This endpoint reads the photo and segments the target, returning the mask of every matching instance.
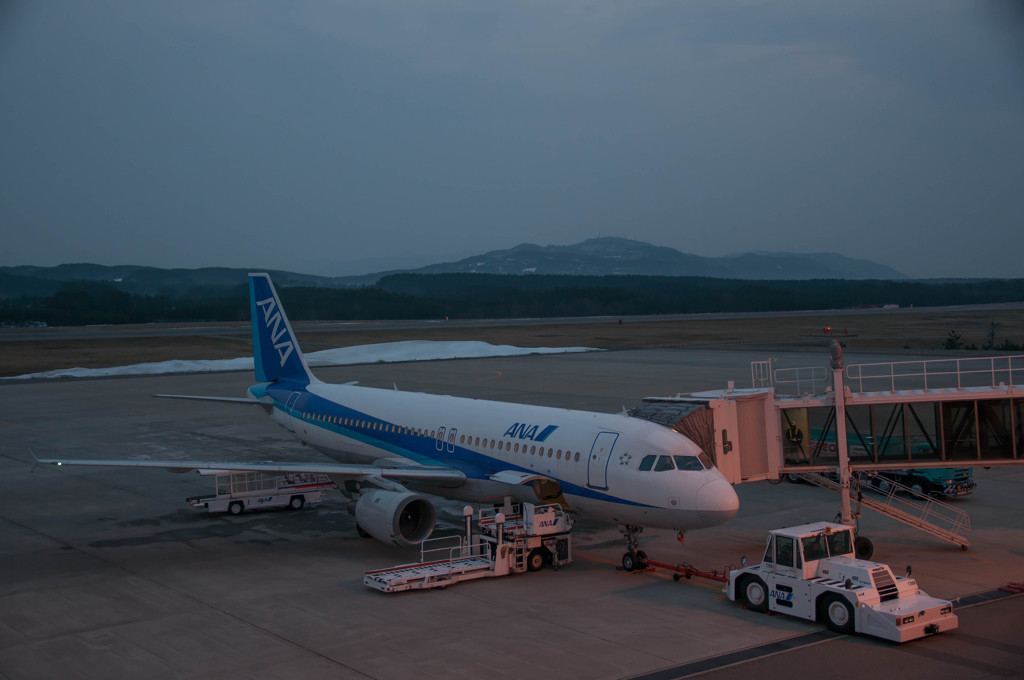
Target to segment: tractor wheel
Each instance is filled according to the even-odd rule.
[[[821,602],[819,612],[819,619],[823,619],[829,629],[841,633],[853,633],[855,625],[853,608],[847,600],[839,595],[832,594],[826,596]]]
[[[748,576],[739,585],[742,601],[745,606],[752,611],[763,613],[768,611],[768,590],[766,585],[763,580],[756,576]]]

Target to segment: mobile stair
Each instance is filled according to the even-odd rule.
[[[970,518],[967,513],[947,503],[938,500],[891,480],[886,480],[884,485],[875,482],[880,478],[871,471],[862,471],[858,480],[855,476],[850,486],[851,501],[931,535],[959,546],[963,550],[967,550],[971,542],[961,533],[970,530]],[[811,473],[801,473],[796,476],[806,482],[839,493],[843,492],[839,482],[823,475]],[[862,492],[865,482],[882,497],[867,496]]]

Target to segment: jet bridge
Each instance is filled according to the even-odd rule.
[[[840,346],[834,341],[830,366],[776,369],[770,360],[751,365],[752,388],[738,389],[731,383],[725,390],[647,398],[631,415],[659,422],[689,436],[711,456],[722,473],[734,484],[799,476],[812,480],[823,473],[839,480],[836,488],[841,494],[843,522],[852,520],[851,502],[864,501],[857,484],[861,472],[906,469],[984,467],[1024,464],[1024,355],[844,365]],[[888,510],[892,503],[868,503],[869,507],[966,548],[968,542],[959,532],[970,524],[964,516],[952,519],[949,527],[930,529],[931,519],[908,516],[904,510]]]

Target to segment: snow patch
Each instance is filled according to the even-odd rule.
[[[507,345],[498,345],[477,341],[402,341],[333,349],[304,354],[309,367],[449,359],[587,352],[600,350],[596,348],[580,347],[549,348],[545,347],[523,348]],[[74,378],[174,373],[252,371],[255,363],[251,357],[221,360],[174,360],[96,369],[72,368],[0,378],[6,380],[27,379]]]

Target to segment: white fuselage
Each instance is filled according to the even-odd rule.
[[[465,473],[467,482],[456,488],[419,486],[422,490],[461,500],[478,501],[511,495],[525,501],[560,496],[575,512],[607,522],[684,530],[713,526],[729,520],[738,510],[738,499],[732,487],[715,467],[697,465],[695,469],[640,469],[644,458],[670,456],[682,467],[700,456],[700,449],[689,439],[673,430],[628,416],[343,385],[317,383],[291,388],[281,383],[255,386],[249,391],[258,398],[273,397],[272,417],[300,440],[345,463],[400,466],[413,464],[453,467]]]

